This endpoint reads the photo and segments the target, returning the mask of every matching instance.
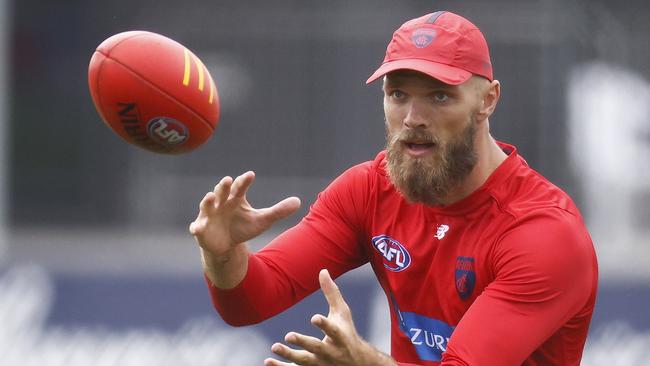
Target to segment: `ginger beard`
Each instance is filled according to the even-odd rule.
[[[387,129],[387,164],[389,178],[401,194],[411,203],[422,203],[428,205],[441,205],[453,187],[467,177],[477,162],[477,156],[474,146],[474,138],[476,134],[476,119],[473,114],[466,128],[457,136],[447,141],[443,141],[438,137],[422,130],[405,129],[393,134]],[[405,142],[433,143],[433,152],[420,157],[410,156],[405,150]]]

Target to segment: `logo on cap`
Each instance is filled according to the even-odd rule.
[[[414,45],[418,48],[423,48],[428,46],[433,40],[437,34],[435,30],[426,28],[421,28],[416,30],[412,34],[412,40]]]

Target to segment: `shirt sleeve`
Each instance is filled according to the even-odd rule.
[[[460,321],[451,338],[447,349],[443,356],[441,365],[477,365],[494,364],[497,359],[500,365],[520,365],[562,326],[593,302],[597,280],[597,266],[592,242],[580,218],[560,209],[550,209],[521,220],[501,238],[495,247],[492,258],[495,278],[478,297]]]
[[[281,234],[265,247],[257,253],[249,255],[248,269],[245,277],[239,285],[232,289],[218,289],[208,281],[212,302],[219,313],[227,323],[235,326],[254,324],[276,315],[299,301],[319,288],[318,274],[321,269],[327,268],[334,278],[365,263],[368,259],[362,244],[363,237],[363,213],[366,207],[369,187],[369,164],[363,164],[350,169],[336,179],[320,194],[308,213],[299,224]]]

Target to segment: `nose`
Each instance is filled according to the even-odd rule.
[[[422,128],[426,127],[428,123],[426,116],[426,112],[424,106],[416,100],[413,100],[408,103],[407,108],[407,113],[404,119],[403,123],[405,127],[413,129]]]

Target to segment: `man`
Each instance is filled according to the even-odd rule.
[[[295,347],[274,343],[271,351],[298,365],[579,365],[594,305],[597,285],[597,265],[593,245],[579,213],[569,197],[526,165],[513,146],[496,142],[489,133],[489,119],[500,96],[500,83],[494,79],[487,45],[481,32],[467,20],[450,12],[437,12],[406,22],[394,34],[381,67],[368,79],[369,83],[382,77],[388,148],[373,160],[348,169],[321,193],[305,218],[254,255],[244,243],[267,229],[276,221],[294,212],[301,202],[292,196],[269,208],[253,209],[244,198],[255,176],[250,171],[234,179],[225,176],[202,200],[198,217],[189,227],[202,249],[203,265],[214,305],[226,322],[235,326],[259,322],[282,311],[320,287],[331,307],[328,316],[316,315],[310,320],[326,334],[323,340],[291,332],[284,339]],[[390,304],[392,328],[391,356],[384,355],[358,336],[345,301],[331,278],[370,262]],[[266,366],[290,365],[274,359],[266,359]]]

